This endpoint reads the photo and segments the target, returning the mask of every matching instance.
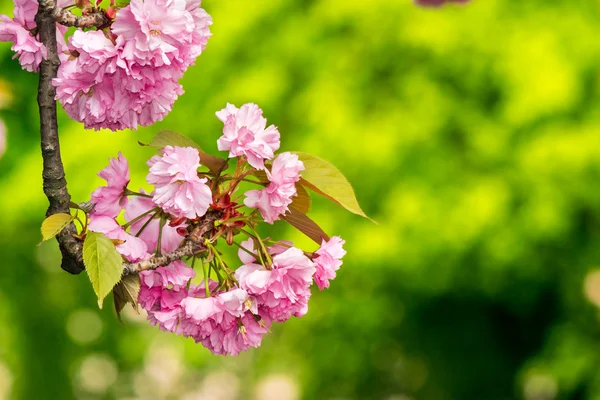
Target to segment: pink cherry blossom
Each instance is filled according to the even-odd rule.
[[[262,115],[262,110],[255,104],[251,103],[242,105],[239,109],[228,103],[224,109],[216,113],[217,117],[224,123],[223,136],[221,136],[217,142],[219,151],[229,151],[229,157],[246,156],[249,164],[255,168],[260,169],[264,169],[264,159],[273,159],[275,151],[280,147],[280,135],[276,127],[273,124],[266,128],[266,120]]]
[[[178,217],[183,217],[194,219],[204,215],[212,202],[212,192],[206,184],[207,179],[198,177],[197,170],[200,166],[200,158],[197,150],[191,147],[176,147],[166,146],[162,151],[162,155],[153,156],[148,162],[150,170],[146,180],[155,186],[153,201],[166,212]]]
[[[299,160],[298,156],[292,153],[287,152],[279,154],[273,162],[271,171],[266,171],[270,183],[264,190],[253,190],[246,192],[246,198],[243,203],[249,207],[258,209],[266,222],[271,224],[284,214],[289,210],[288,206],[292,203],[292,197],[297,194],[295,184],[300,178],[299,172],[304,169],[303,162]]]
[[[320,248],[315,252],[316,256],[312,259],[316,267],[316,271],[314,275],[315,282],[320,289],[328,288],[330,285],[329,281],[336,277],[336,272],[342,264],[341,258],[343,258],[346,253],[342,246],[346,243],[340,237],[334,236],[328,241],[323,240]]]
[[[94,208],[93,213],[108,216],[113,218],[117,216],[120,212],[127,204],[127,197],[125,197],[125,192],[130,179],[130,173],[127,159],[119,152],[118,158],[111,158],[108,166],[97,174],[107,182],[107,186],[100,187],[92,193],[91,203],[94,204]]]
[[[150,252],[156,251],[158,245],[158,241],[160,222],[160,218],[153,218],[149,223],[148,220],[153,217],[151,213],[137,220],[130,225],[130,231],[145,242]],[[151,198],[139,196],[131,196],[128,200],[124,215],[127,222],[130,222],[143,214],[157,207]],[[177,226],[172,226],[168,223],[162,227],[161,244],[161,251],[166,253],[176,250],[184,239],[177,231],[177,228],[188,226],[184,223]],[[140,193],[145,194],[146,192],[142,189]]]
[[[272,269],[268,270],[257,264],[245,264],[236,270],[235,276],[241,288],[246,290],[251,296],[255,296],[259,309],[264,310],[271,319],[282,322],[294,315],[299,317],[307,313],[307,306],[310,295],[310,287],[312,283],[312,277],[316,269],[313,263],[298,249],[293,247],[273,257]]]
[[[184,91],[178,81],[204,49],[210,34],[209,27],[212,22],[210,16],[201,8],[199,1],[185,0],[133,0],[125,7],[120,9],[112,26],[113,37],[109,40],[101,31],[76,31],[69,41],[68,56],[63,60],[54,84],[57,88],[57,97],[70,117],[83,123],[87,129],[100,129],[105,128],[116,130],[150,125],[162,119],[170,112],[175,101]]]
[[[35,0],[15,0],[14,19],[4,15],[0,15],[0,42],[13,42],[11,49],[16,53],[14,57],[18,57],[22,68],[30,72],[38,72],[40,63],[47,55],[46,49],[43,45],[33,33],[36,27],[34,19],[38,8],[38,2]],[[57,26],[57,44],[59,54],[62,54],[65,48],[64,34],[67,28],[62,26]],[[65,7],[69,1],[59,0],[57,6],[60,8]]]
[[[222,355],[238,355],[241,351],[245,351],[252,347],[256,347],[260,346],[264,334],[268,333],[271,322],[267,316],[256,316],[250,313],[246,313],[242,318],[224,320],[223,323],[217,325],[207,337],[201,339],[201,343],[210,350],[213,354]]]
[[[0,15],[0,42],[13,42],[11,49],[15,52],[23,69],[31,72],[35,72],[39,71],[39,65],[43,59],[47,57],[47,52],[45,46],[36,39],[24,26],[4,15]]]
[[[88,227],[90,231],[102,233],[109,238],[113,240],[119,240],[125,242],[116,246],[118,252],[131,262],[136,262],[148,258],[150,255],[144,242],[140,239],[127,233],[115,220],[115,219],[108,216],[100,215],[91,215]]]
[[[194,270],[183,262],[178,260],[171,263],[167,266],[163,266],[151,271],[144,271],[140,273],[141,278],[145,285],[149,287],[170,287],[176,290],[186,287],[190,279],[194,278],[196,274]]]

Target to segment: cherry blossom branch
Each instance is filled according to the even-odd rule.
[[[96,27],[101,28],[109,24],[110,20],[104,11],[100,10],[86,15],[80,16],[73,14],[70,10],[62,9],[54,9],[54,17],[55,21],[62,25],[71,27],[86,28]]]
[[[50,203],[45,216],[49,216],[58,213],[70,213],[70,198],[61,157],[58,133],[57,112],[55,96],[56,90],[52,83],[57,74],[60,63],[58,56],[56,36],[56,23],[54,18],[56,5],[54,0],[39,0],[39,7],[35,19],[40,40],[45,46],[47,50],[47,57],[40,63],[40,75],[37,100],[39,105],[40,117],[41,146],[43,161],[43,190]],[[75,225],[72,223],[57,235],[57,238],[62,256],[62,269],[76,275],[85,269],[83,261],[83,242],[73,236],[77,233]]]
[[[155,256],[145,260],[136,263],[124,264],[123,276],[125,276],[147,270],[153,270],[159,267],[167,265],[174,261],[198,254],[207,250],[205,242],[209,233],[215,228],[215,222],[222,217],[222,213],[215,211],[209,211],[195,226],[179,248],[171,252]]]

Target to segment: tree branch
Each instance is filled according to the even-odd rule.
[[[55,21],[62,25],[72,27],[90,28],[93,27],[101,28],[108,25],[110,21],[104,11],[100,10],[86,15],[80,16],[74,15],[71,11],[62,9],[55,9],[54,16]]]
[[[207,249],[205,242],[208,234],[214,229],[216,221],[222,217],[222,213],[215,211],[209,211],[192,230],[183,243],[179,248],[172,252],[150,258],[136,263],[126,264],[124,266],[123,276],[140,272],[146,270],[152,270],[167,265],[173,261],[201,253]]]
[[[61,158],[58,132],[57,113],[55,96],[56,90],[52,83],[52,79],[56,77],[60,63],[57,52],[55,12],[55,0],[39,0],[39,7],[35,19],[40,40],[45,46],[47,50],[47,58],[40,63],[40,76],[38,90],[38,100],[40,115],[41,147],[43,160],[43,190],[50,203],[46,216],[58,213],[69,213],[70,197],[67,188],[64,169]],[[77,233],[74,223],[72,223],[57,236],[62,256],[62,269],[76,275],[85,269],[82,254],[83,245],[82,241],[72,236]]]

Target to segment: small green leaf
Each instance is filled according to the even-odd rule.
[[[94,290],[98,298],[98,304],[101,309],[103,300],[113,288],[120,280],[123,270],[122,259],[111,240],[101,233],[93,232],[88,232],[85,239],[83,249],[83,256],[86,269]]]
[[[226,169],[228,164],[226,160],[203,152],[200,146],[195,142],[187,137],[175,132],[167,130],[163,130],[158,133],[149,144],[138,143],[143,146],[150,146],[158,149],[162,149],[166,146],[191,147],[198,149],[201,164],[207,167],[213,173],[217,174]]]
[[[49,240],[57,235],[73,221],[74,216],[64,213],[57,213],[59,214],[54,214],[46,218],[43,222],[41,228],[42,237],[43,237],[42,241]]]
[[[304,214],[292,207],[288,208],[291,211],[281,218],[320,245],[323,240],[329,241],[329,237],[317,224]]]
[[[364,217],[370,219],[361,208],[357,200],[353,189],[351,185],[341,172],[334,166],[328,162],[316,156],[301,152],[294,152],[304,164],[305,170],[301,172],[302,179],[299,182],[305,187],[317,193],[342,206],[353,213]]]
[[[139,275],[135,274],[133,275],[128,275],[121,280],[113,289],[113,296],[114,304],[118,319],[121,321],[120,314],[124,307],[129,303],[131,303],[134,310],[139,313],[138,300],[141,285]]]
[[[292,198],[292,203],[289,205],[303,214],[307,214],[310,209],[311,204],[311,200],[309,195],[306,189],[300,183],[296,183],[297,195]]]

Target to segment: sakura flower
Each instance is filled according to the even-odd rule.
[[[310,286],[312,282],[312,277],[316,269],[313,263],[298,249],[293,247],[273,257],[272,269],[268,270],[257,264],[245,264],[236,270],[235,276],[241,288],[246,290],[251,296],[255,296],[259,309],[264,311],[271,319],[282,322],[288,319],[293,315],[300,317],[306,313],[308,308],[308,300],[310,296]]]
[[[133,0],[130,5],[120,10],[113,25],[113,33],[124,38],[123,58],[131,62],[135,62],[142,65],[149,64],[158,67],[165,65],[175,65],[183,72],[203,50],[210,35],[209,26],[212,22],[210,16],[199,7],[200,2],[183,0]]]
[[[117,251],[128,260],[131,262],[136,262],[145,259],[149,257],[145,243],[140,239],[127,233],[113,218],[103,215],[91,215],[88,227],[90,231],[102,233],[110,239],[124,242],[116,246]]]
[[[147,162],[151,169],[146,180],[155,186],[153,201],[165,211],[177,217],[184,217],[192,219],[203,216],[212,202],[212,192],[206,184],[207,179],[198,177],[197,170],[200,166],[200,158],[197,150],[191,147],[187,148],[166,146],[162,151],[162,156],[154,156]]]
[[[328,241],[323,240],[320,248],[315,252],[316,256],[312,259],[316,267],[316,271],[314,275],[315,282],[320,289],[328,288],[330,284],[329,281],[336,277],[336,272],[342,264],[341,258],[347,253],[342,247],[346,242],[339,237],[335,236]]]
[[[287,152],[279,155],[274,159],[271,171],[266,171],[270,183],[264,190],[253,190],[246,192],[246,198],[243,203],[249,207],[258,209],[266,222],[271,224],[282,215],[289,211],[288,207],[292,202],[292,197],[297,194],[295,184],[300,178],[299,171],[304,170],[304,165],[295,154]]]
[[[160,218],[153,218],[152,212],[141,218],[139,217],[157,207],[151,198],[139,196],[131,196],[125,208],[125,220],[129,222],[135,220],[130,226],[130,231],[136,235],[145,242],[150,252],[156,251],[158,244],[158,240],[160,225]],[[161,252],[171,252],[178,248],[183,239],[177,231],[178,227],[186,227],[185,223],[173,227],[169,222],[162,227],[161,244]],[[145,194],[145,190],[140,190],[141,194]]]
[[[113,218],[117,216],[120,212],[127,204],[127,197],[125,197],[125,192],[130,179],[130,173],[127,159],[120,152],[117,158],[111,158],[108,166],[97,174],[107,182],[107,186],[101,187],[95,190],[92,194],[91,203],[94,204],[94,214],[98,214],[108,216]]]
[[[163,266],[151,271],[142,271],[140,274],[141,280],[147,287],[160,287],[164,288],[169,287],[175,290],[181,289],[187,286],[189,280],[196,276],[196,272],[182,261],[178,260],[171,263],[167,266]]]
[[[220,355],[238,355],[241,351],[245,351],[252,347],[256,347],[260,346],[263,335],[269,332],[268,328],[272,322],[267,317],[257,316],[247,312],[242,318],[229,320],[217,325],[207,337],[201,339],[202,344],[210,350],[213,354]]]
[[[251,103],[242,105],[239,109],[228,103],[226,107],[215,114],[224,124],[223,135],[217,141],[219,151],[229,151],[229,157],[246,156],[249,164],[255,168],[260,169],[265,169],[264,160],[274,158],[274,152],[280,147],[280,135],[276,127],[273,124],[266,128],[266,120],[262,115],[262,110],[255,104]]]
[[[15,52],[23,69],[32,72],[38,72],[41,61],[47,57],[47,52],[45,47],[37,38],[33,33],[36,27],[34,19],[38,8],[38,2],[35,0],[15,0],[14,19],[4,15],[0,15],[0,42],[13,42],[11,49]],[[62,26],[57,26],[57,45],[59,54],[62,53],[65,47],[64,35],[67,28]],[[59,8],[65,7],[69,2],[64,0],[59,0],[57,6]]]
[[[6,16],[0,14],[0,42],[13,42],[11,49],[15,52],[23,69],[31,72],[35,72],[39,71],[39,65],[43,59],[47,57],[47,52],[45,46],[36,39],[25,27]]]

